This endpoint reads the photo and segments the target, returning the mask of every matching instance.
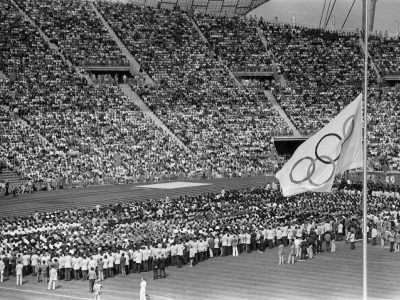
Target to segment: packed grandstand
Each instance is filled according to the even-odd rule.
[[[0,172],[15,172],[21,181],[14,185],[5,180],[0,183],[0,196],[77,186],[154,181],[169,178],[207,178],[273,174],[284,160],[276,154],[273,141],[275,136],[292,136],[297,131],[308,137],[320,129],[362,91],[363,65],[363,43],[360,32],[346,32],[284,24],[246,17],[210,15],[114,2],[88,2],[75,0],[2,0],[0,6]],[[342,182],[337,187],[348,192],[318,196],[314,194],[285,199],[276,186],[228,191],[222,193],[157,200],[146,203],[113,204],[102,209],[84,209],[38,214],[24,218],[3,218],[0,222],[1,250],[13,250],[8,272],[12,274],[20,254],[23,264],[25,255],[49,262],[58,257],[60,265],[70,253],[88,262],[96,258],[96,268],[100,257],[115,271],[107,255],[115,258],[122,249],[129,258],[127,270],[154,268],[150,261],[162,254],[168,258],[167,265],[187,264],[194,256],[198,262],[213,256],[230,254],[234,235],[240,251],[261,251],[279,244],[284,231],[285,242],[298,238],[316,244],[319,236],[328,232],[343,239],[349,230],[360,236],[359,187]],[[400,39],[381,35],[372,37],[370,53],[377,69],[370,69],[368,144],[369,167],[374,170],[400,170],[399,114],[399,89],[381,80],[384,75],[400,73]],[[395,218],[390,212],[399,210],[399,193],[398,188],[371,184],[370,231],[376,226],[382,237],[389,237]],[[86,66],[131,67],[130,62],[98,15],[102,17],[140,66],[133,78],[150,77],[152,82],[125,79],[114,74],[95,74],[85,70]],[[234,72],[272,72],[272,79],[236,79]],[[150,114],[123,92],[121,84],[127,85],[151,112]],[[269,90],[289,118],[284,119],[265,94]],[[40,261],[23,271],[38,273]],[[90,241],[77,233],[76,227],[94,237]],[[190,251],[192,243],[197,243],[196,254]],[[114,240],[115,231],[125,238]],[[162,129],[161,123],[171,131]]]
[[[298,131],[307,136],[319,129],[361,91],[363,56],[359,33],[334,31],[285,25],[243,17],[219,17],[175,10],[171,11],[120,3],[96,2],[97,9],[140,64],[142,72],[147,72],[155,81],[156,85],[132,85],[132,87],[154,113],[186,147],[162,130],[122,93],[114,79],[93,85],[87,83],[66,61],[76,66],[94,65],[125,66],[130,64],[95,13],[91,3],[76,1],[27,1],[17,0],[18,9],[10,0],[1,2],[1,69],[4,75],[0,85],[2,132],[1,154],[2,164],[18,173],[23,180],[38,188],[57,187],[75,182],[102,183],[119,180],[126,182],[166,176],[227,176],[273,172],[278,165],[272,142],[273,136],[292,135],[293,131],[272,106],[262,89],[270,89]],[[378,81],[375,73],[371,70],[370,79],[372,85],[370,101],[369,153],[373,167],[381,171],[383,163],[391,170],[397,170],[399,165],[397,122],[397,90]],[[381,74],[398,72],[399,64],[396,53],[400,51],[397,38],[373,37],[371,53]],[[258,85],[239,85],[228,72],[238,70],[268,70],[272,68],[277,78]],[[39,28],[59,50],[55,51],[39,33]],[[19,7],[36,23],[38,29],[21,15]],[[268,49],[262,44],[261,37],[266,39]]]

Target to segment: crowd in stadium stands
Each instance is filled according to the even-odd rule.
[[[0,220],[0,256],[5,266],[5,276],[15,276],[16,265],[22,264],[24,276],[32,274],[40,281],[47,282],[49,269],[55,267],[60,279],[87,280],[88,270],[95,268],[99,280],[125,273],[153,271],[153,278],[165,277],[165,267],[170,266],[195,265],[209,258],[230,255],[236,256],[255,251],[262,253],[278,246],[280,251],[288,254],[288,263],[312,258],[315,253],[335,251],[335,241],[348,240],[353,250],[355,239],[361,236],[360,202],[362,198],[351,191],[353,187],[345,184],[344,191],[326,194],[309,193],[287,198],[281,196],[277,184],[264,186],[195,196],[184,196],[133,203],[118,203],[89,209],[85,208],[43,213],[36,212],[28,217],[5,217]],[[392,252],[396,243],[392,243],[393,238],[399,238],[400,195],[397,190],[394,194],[369,196],[368,234],[373,244],[390,242]]]
[[[377,67],[382,75],[387,75],[394,74],[398,75],[400,72],[400,41],[398,38],[385,36],[374,35],[369,38],[369,52],[373,59]]]
[[[210,44],[215,53],[223,59],[233,71],[271,71],[271,60],[267,54],[266,50],[257,32],[257,19],[253,18],[245,18],[237,16],[233,17],[196,14],[195,17],[196,22]]]
[[[306,135],[310,135],[321,128],[362,91],[362,70],[363,65],[361,48],[359,44],[357,34],[336,32],[277,24],[265,22],[260,22],[260,26],[263,30],[279,72],[287,78],[287,86],[275,88],[274,93],[283,108],[299,131]]]
[[[182,173],[188,174],[197,170],[197,162],[153,123],[150,119],[146,118],[122,93],[116,85],[105,85],[89,86],[73,73],[63,62],[60,57],[43,42],[37,32],[19,15],[17,10],[8,2],[1,2],[0,26],[1,36],[0,45],[2,49],[0,60],[1,69],[12,75],[9,81],[3,81],[0,85],[0,98],[2,105],[7,105],[27,122],[29,128],[18,120],[14,123],[10,121],[2,135],[12,145],[2,144],[3,155],[15,168],[22,178],[40,182],[65,181],[70,182],[86,180],[92,182],[102,183],[108,177],[134,178]],[[45,137],[49,143],[40,141],[37,132]],[[27,139],[32,139],[32,143],[27,143]],[[7,34],[12,31],[12,35]]]
[[[75,65],[81,66],[88,65],[129,66],[129,62],[117,46],[115,42],[105,29],[88,2],[82,1],[56,0],[32,0],[28,1],[22,0],[16,0],[17,4],[28,14],[50,39],[53,43],[61,47],[63,54]]]
[[[205,161],[209,162],[217,172],[240,172],[259,171],[272,168],[274,162],[270,154],[272,147],[271,136],[290,133],[285,123],[260,91],[242,89],[235,85],[225,67],[207,47],[187,15],[178,11],[164,11],[146,7],[101,2],[96,4],[110,24],[147,73],[160,83],[153,87],[142,87],[138,91],[143,100],[170,129],[193,151]]]
[[[9,0],[5,0],[0,5],[0,70],[9,76],[9,80],[0,80],[0,103],[15,111],[23,120],[16,120],[2,112],[6,130],[1,138],[12,143],[12,147],[2,147],[1,151],[8,167],[14,168],[26,182],[33,181],[34,189],[58,188],[74,182],[101,184],[112,178],[122,179],[155,178],[168,174],[189,176],[205,173],[235,176],[273,171],[279,166],[273,150],[273,136],[293,134],[289,128],[263,94],[263,88],[271,88],[283,108],[300,131],[308,135],[318,130],[362,90],[362,54],[357,34],[344,33],[274,24],[253,19],[192,15],[179,11],[167,11],[128,4],[99,2],[95,3],[115,31],[148,74],[156,81],[156,85],[131,84],[150,108],[193,153],[188,153],[147,118],[118,89],[115,78],[107,75],[94,76],[95,86],[89,85],[64,63],[61,57],[44,42],[37,31],[23,18]],[[17,0],[19,4],[75,64],[117,62],[124,65],[125,60],[88,3],[77,1],[27,1]],[[375,111],[370,115],[369,154],[375,169],[397,170],[399,166],[399,148],[397,128],[398,91],[375,84],[371,89],[370,109]],[[251,69],[255,64],[267,68],[271,63],[271,56],[276,64],[278,73],[286,78],[287,85],[277,85],[275,81],[264,83],[243,79],[244,88],[238,86],[230,76],[227,67]],[[377,65],[382,68],[389,61],[397,62],[389,52],[396,47],[394,41],[383,45],[379,56],[386,59]],[[267,54],[258,36],[257,25],[261,28],[269,46]],[[195,21],[210,43],[203,42],[190,17]],[[378,44],[373,42],[373,49],[378,48]],[[84,57],[91,62],[82,62]]]
[[[387,87],[382,87],[375,85],[371,85],[369,92],[369,108],[371,112],[368,116],[369,120],[368,141],[368,156],[373,163],[372,168],[376,170],[389,170],[398,171],[400,168],[400,140],[399,136],[400,132],[400,120],[399,116],[400,108],[399,102],[400,94],[396,89]]]

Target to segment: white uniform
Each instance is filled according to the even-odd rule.
[[[145,297],[146,291],[146,280],[145,282],[144,280],[140,282],[140,300],[146,300],[146,295]]]

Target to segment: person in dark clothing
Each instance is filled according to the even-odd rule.
[[[18,187],[16,186],[12,187],[13,198],[14,197],[16,197],[18,191]]]
[[[306,260],[306,256],[307,252],[308,244],[306,239],[302,239],[304,240],[302,241],[300,246],[301,248],[301,258],[300,260],[304,261]]]
[[[160,257],[158,266],[159,272],[159,278],[166,278],[165,273],[166,261],[166,257],[165,259],[164,254],[161,254],[161,259]]]
[[[325,234],[324,238],[326,246],[326,251],[329,252],[330,252],[331,248],[331,235],[329,231],[328,230]]]
[[[316,247],[317,235],[314,230],[311,230],[310,235],[309,234],[310,239],[309,242],[310,242],[312,246],[313,254],[317,253],[316,252]]]
[[[319,232],[318,231],[317,238],[317,253],[321,253],[322,251],[322,245],[324,238],[324,236]]]
[[[5,266],[4,267],[4,277],[8,277],[9,275],[10,261],[8,256],[4,255],[4,251],[3,254],[3,262]]]
[[[152,263],[153,273],[153,280],[159,279],[158,278],[158,271],[159,259],[157,257],[153,257]]]
[[[16,258],[15,254],[12,254],[10,266],[11,266],[11,272],[9,272],[10,275],[11,273],[14,278],[16,275],[16,264],[17,266],[16,260],[17,262],[17,256]]]
[[[6,197],[9,193],[9,184],[8,180],[6,180],[5,185],[5,195]]]
[[[121,277],[126,277],[126,260],[125,253],[122,253],[120,260],[120,267],[121,273]]]
[[[257,237],[255,232],[252,232],[251,237],[251,251],[256,251],[257,249],[256,250]]]

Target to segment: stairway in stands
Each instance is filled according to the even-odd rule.
[[[119,86],[122,92],[130,99],[131,99],[134,104],[139,107],[142,112],[153,121],[155,125],[159,127],[167,134],[173,139],[188,152],[191,152],[187,146],[158,118],[148,107],[139,96],[128,84],[119,84]]]
[[[294,125],[285,112],[277,101],[275,97],[272,93],[271,91],[265,90],[264,93],[265,95],[268,99],[272,106],[279,114],[284,120],[287,124],[290,129],[294,132],[294,136],[301,136],[301,134],[298,130]]]
[[[19,186],[22,182],[18,174],[15,172],[4,167],[0,174],[0,183],[1,181],[5,182],[7,179],[10,185],[11,186],[15,185]]]
[[[241,88],[243,87],[242,85],[233,73],[228,67],[224,61],[218,55],[218,58],[219,62],[223,65],[225,69],[228,73],[229,75],[235,83],[237,87]],[[201,30],[198,26],[196,22],[193,18],[190,18],[191,21],[193,26],[196,30],[199,33],[200,37],[206,45],[209,45],[209,43],[207,39]]]
[[[285,121],[290,129],[293,131],[295,136],[300,136],[301,134],[300,133],[291,121],[277,101],[274,95],[269,91],[265,91],[264,94],[271,104],[272,106],[279,114]],[[205,36],[193,18],[191,18],[191,19],[193,25],[200,35],[201,39],[208,45],[209,43]],[[269,53],[267,47],[267,42],[265,38],[262,33],[262,30],[258,27],[257,26],[257,30],[260,37],[264,45],[269,56],[272,56],[272,54],[269,50]],[[236,78],[228,67],[226,67],[229,72],[236,83],[240,88],[245,88]],[[285,85],[286,85],[286,80],[285,82],[283,77],[282,80],[283,80]],[[222,62],[221,58],[218,59]],[[223,64],[226,66],[225,62]]]
[[[88,75],[81,72],[81,69],[76,66],[73,65],[72,62],[63,55],[58,46],[51,42],[49,38],[33,20],[33,19],[22,10],[14,0],[10,0],[11,3],[17,8],[19,12],[31,25],[33,27],[37,30],[43,40],[48,44],[49,48],[55,51],[70,68],[75,70],[76,74],[81,78],[86,80],[88,84],[92,85],[94,84],[93,82]]]
[[[131,68],[131,72],[134,74],[139,74],[140,70],[140,65],[133,55],[130,52],[108,23],[92,1],[91,3],[90,1],[90,5],[93,10],[103,25],[104,27],[108,32],[116,43],[117,45],[128,60],[130,64]],[[142,75],[144,75],[146,84],[153,85],[155,84],[152,78],[146,73],[142,71]]]
[[[379,82],[382,82],[383,80],[379,71],[378,68],[377,68],[372,56],[371,56],[369,52],[368,51],[368,55],[367,53],[370,62],[370,66],[372,67],[376,74],[378,83]],[[359,43],[362,50],[365,55],[365,44],[362,38],[360,37],[359,39]]]
[[[257,31],[257,33],[266,51],[266,52],[271,59],[272,63],[272,64],[276,69],[276,64],[274,61],[273,56],[274,56],[271,50],[268,49],[268,43],[264,36],[263,31],[258,25],[256,29]],[[275,77],[280,86],[285,87],[287,86],[287,81],[283,74],[276,74]]]
[[[284,120],[287,124],[292,130],[295,136],[301,136],[301,134],[292,122],[280,105],[271,91],[266,90],[264,93],[274,108]],[[276,68],[276,64],[273,59],[273,54],[268,48],[268,44],[267,40],[266,40],[262,30],[258,25],[256,29],[258,34],[258,35],[263,44],[268,55],[271,58],[272,64]],[[283,75],[279,74],[276,79],[281,87],[285,87],[287,86],[287,82]]]

